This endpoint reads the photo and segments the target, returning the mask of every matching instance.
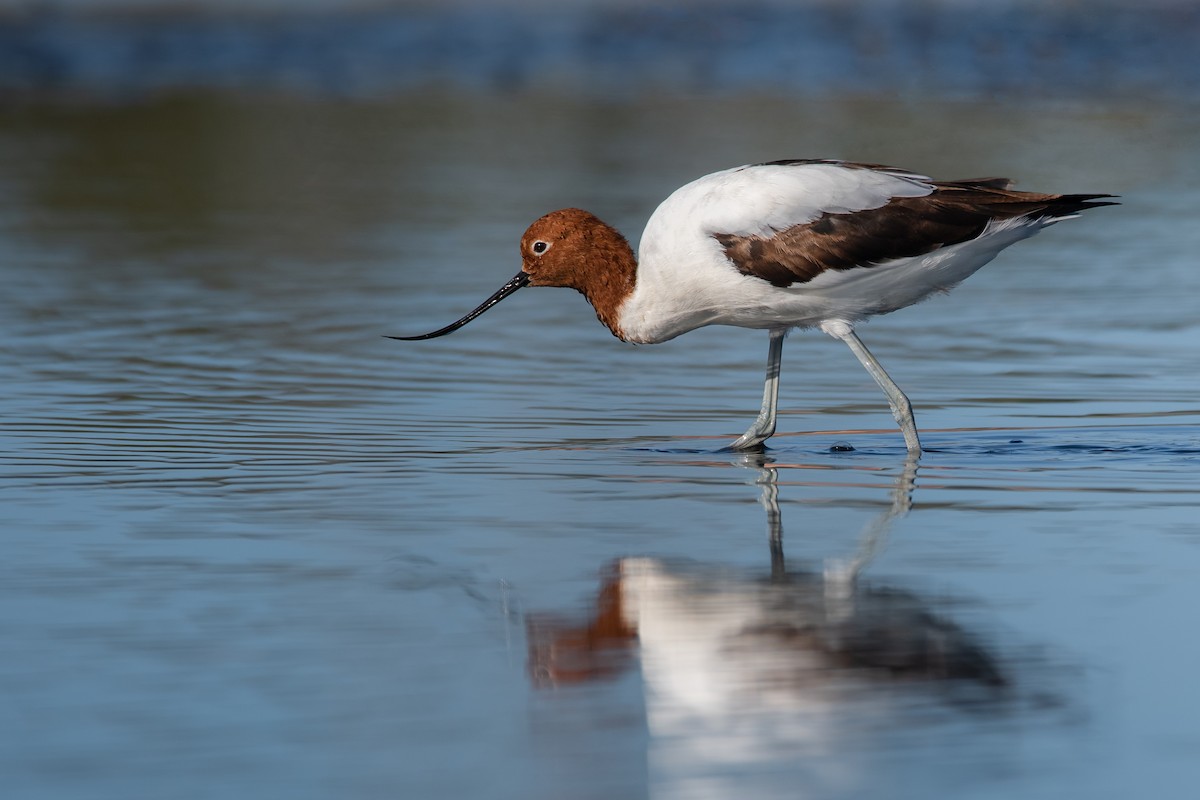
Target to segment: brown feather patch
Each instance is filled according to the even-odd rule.
[[[769,236],[713,234],[734,266],[743,274],[761,278],[780,288],[808,282],[826,271],[866,268],[894,259],[918,256],[978,237],[990,221],[1024,217],[1066,217],[1092,207],[1113,204],[1103,199],[1110,195],[1056,195],[1009,190],[1011,182],[1001,177],[933,183],[935,191],[923,197],[896,197],[880,208],[848,213],[827,213],[812,222],[791,227]]]

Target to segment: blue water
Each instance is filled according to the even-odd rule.
[[[29,107],[0,116],[0,536],[6,556],[0,570],[0,768],[10,797],[648,797],[1183,796],[1200,775],[1195,610],[1200,599],[1200,446],[1196,118],[1174,108],[1137,105],[726,97],[715,119],[710,98],[684,95],[606,101],[535,92],[404,96],[391,101],[179,99],[136,105]],[[860,333],[912,399],[928,451],[913,471],[880,392],[842,345],[815,332],[796,332],[785,343],[780,433],[758,461],[722,451],[757,411],[767,339],[759,332],[707,328],[658,347],[633,348],[613,340],[575,293],[525,289],[450,338],[409,344],[381,338],[439,327],[472,307],[517,271],[516,240],[529,220],[556,206],[587,206],[634,238],[666,192],[705,171],[771,158],[821,156],[886,162],[947,177],[1009,174],[1027,189],[1121,193],[1123,206],[1097,210],[1015,247],[949,295],[870,323]],[[616,570],[644,593],[637,639],[595,633]],[[963,675],[962,663],[985,663],[1003,686]]]

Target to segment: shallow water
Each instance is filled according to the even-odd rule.
[[[6,558],[0,569],[0,766],[13,797],[662,797],[1177,796],[1200,775],[1195,610],[1200,599],[1200,382],[1196,116],[1159,107],[657,97],[605,102],[545,94],[484,95],[407,95],[388,102],[178,100],[115,108],[27,108],[0,116],[0,420],[0,521]],[[1024,188],[1123,194],[1123,204],[1056,227],[1006,253],[953,293],[864,326],[862,336],[912,398],[928,451],[913,472],[879,391],[843,346],[814,332],[794,333],[784,350],[781,432],[761,459],[721,451],[757,411],[767,338],[760,332],[708,328],[659,347],[631,348],[612,339],[573,292],[523,291],[452,337],[410,344],[381,337],[434,329],[467,311],[517,271],[515,240],[529,220],[556,206],[588,207],[632,236],[667,191],[699,174],[748,161],[812,155],[886,162],[945,176],[1013,175]],[[641,603],[616,630],[600,624],[615,595]]]

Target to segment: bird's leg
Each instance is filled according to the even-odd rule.
[[[899,387],[888,375],[879,362],[868,350],[847,323],[825,323],[821,328],[828,334],[845,342],[884,392],[887,397],[893,415],[903,434],[908,451],[912,456],[920,456],[921,446],[910,401]]]
[[[752,426],[740,437],[729,446],[733,449],[746,449],[760,444],[770,437],[775,431],[780,369],[783,340],[786,333],[786,328],[771,329],[768,359],[762,406],[758,416]]]

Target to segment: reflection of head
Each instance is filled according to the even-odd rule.
[[[631,650],[636,643],[637,631],[629,626],[622,612],[621,576],[619,562],[606,569],[594,612],[588,624],[578,625],[562,617],[549,614],[530,614],[526,619],[529,653],[528,670],[535,686],[544,687],[582,683],[615,676],[629,663]]]

